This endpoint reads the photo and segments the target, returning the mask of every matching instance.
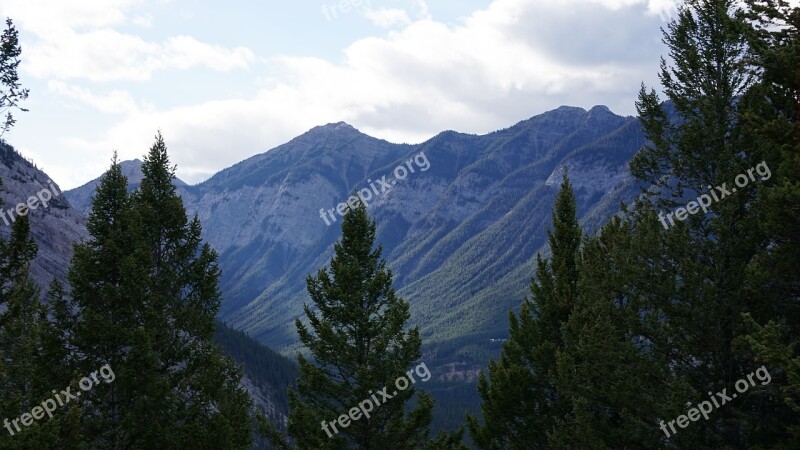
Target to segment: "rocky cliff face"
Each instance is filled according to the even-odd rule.
[[[73,208],[56,183],[32,163],[21,156],[9,145],[0,141],[0,177],[3,183],[0,191],[3,213],[0,219],[0,237],[7,239],[11,232],[12,214],[15,221],[18,216],[15,210],[20,203],[26,203],[31,198],[36,198],[35,209],[31,208],[29,214],[32,235],[38,246],[38,253],[31,266],[31,274],[44,293],[53,278],[64,280],[73,252],[72,244],[87,239],[86,220],[83,214]],[[47,202],[46,208],[36,195],[42,191],[41,198]]]

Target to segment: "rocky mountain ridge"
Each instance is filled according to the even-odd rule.
[[[221,318],[273,347],[291,353],[298,348],[293,323],[306,300],[305,276],[328,264],[341,221],[327,225],[321,214],[384,177],[392,179],[396,168],[424,154],[430,170],[418,170],[372,198],[368,211],[377,220],[379,241],[395,277],[395,285],[412,306],[412,323],[420,326],[427,349],[452,364],[454,355],[468,355],[467,371],[482,364],[499,346],[488,340],[507,337],[507,312],[517,308],[526,293],[537,250],[543,252],[554,196],[564,170],[568,170],[578,198],[579,216],[590,231],[598,228],[617,209],[619,202],[631,200],[639,191],[627,169],[627,161],[645,143],[638,120],[613,114],[606,106],[597,106],[589,110],[564,106],[487,135],[470,135],[448,130],[419,145],[395,144],[369,136],[342,122],[316,127],[286,143],[221,171],[201,184],[179,188],[188,212],[199,215],[206,238],[220,254],[224,300]]]

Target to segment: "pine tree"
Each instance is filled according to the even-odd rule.
[[[197,219],[187,220],[183,205],[173,186],[174,169],[170,167],[163,139],[159,134],[143,164],[144,179],[138,192],[128,194],[126,180],[116,159],[98,187],[88,225],[91,241],[77,246],[68,277],[72,288],[69,301],[59,300],[63,295],[56,292],[52,315],[65,331],[64,345],[73,357],[66,362],[67,368],[84,375],[106,364],[116,373],[113,382],[96,386],[82,400],[85,406],[82,430],[91,446],[106,448],[182,448],[190,444],[197,448],[249,448],[252,440],[249,397],[239,385],[241,371],[212,342],[220,299],[215,251],[201,241],[201,229]]]
[[[239,385],[241,371],[213,342],[216,316],[220,306],[219,275],[216,252],[206,243],[202,243],[201,226],[197,216],[188,221],[182,201],[174,189],[174,169],[170,165],[164,141],[160,133],[141,166],[144,176],[141,186],[134,195],[134,208],[141,217],[145,244],[150,252],[150,262],[147,313],[153,321],[155,334],[150,338],[160,358],[158,372],[171,374],[174,399],[173,413],[182,424],[175,438],[181,443],[198,441],[208,448],[250,448],[252,424],[249,416],[250,398]]]
[[[24,112],[28,110],[19,106],[19,102],[28,98],[29,90],[22,87],[16,70],[21,62],[20,56],[22,51],[19,41],[18,33],[11,19],[6,18],[6,28],[0,36],[0,113],[5,113],[4,121],[0,126],[0,138],[7,131],[13,127],[16,122],[11,111],[13,108]]]
[[[67,296],[57,284],[50,291],[51,319],[50,335],[60,340],[64,356],[61,369],[69,378],[83,376],[108,364],[115,374],[114,383],[96,385],[82,399],[86,413],[82,421],[81,432],[91,445],[103,448],[117,448],[144,441],[149,434],[148,429],[138,430],[139,419],[136,415],[137,406],[152,390],[154,369],[140,355],[146,351],[147,330],[140,309],[146,296],[147,254],[141,238],[141,231],[131,207],[127,184],[115,155],[110,168],[103,176],[95,192],[87,226],[91,240],[76,245],[68,276],[71,289]],[[58,354],[57,348],[51,351]]]
[[[38,250],[29,233],[28,217],[23,217],[14,222],[11,234],[8,241],[0,241],[0,330],[0,411],[4,417],[12,419],[20,415],[32,406],[36,394],[30,381],[35,373],[34,359],[36,348],[38,300],[38,293],[28,274],[28,266]],[[3,430],[0,448],[18,448],[13,441],[21,441],[19,436],[15,439],[10,434],[25,433],[12,427],[12,431]]]
[[[753,135],[773,170],[773,183],[761,187],[753,208],[758,213],[758,223],[766,238],[760,242],[758,253],[748,268],[747,286],[749,295],[758,297],[768,310],[742,314],[753,331],[742,340],[756,355],[757,360],[777,372],[768,387],[770,395],[785,402],[785,408],[772,408],[764,419],[763,433],[769,433],[775,441],[787,447],[800,440],[800,348],[800,266],[796,263],[800,257],[800,141],[800,86],[797,82],[800,77],[800,7],[761,0],[749,0],[748,22],[751,40],[751,64],[761,80],[751,91],[745,101],[748,108],[743,119],[747,132]]]
[[[475,417],[468,416],[468,424],[475,446],[484,449],[517,449],[548,448],[548,434],[552,432],[556,419],[565,415],[569,410],[568,400],[556,389],[556,356],[564,345],[562,329],[573,310],[578,290],[580,259],[581,231],[576,214],[576,198],[566,173],[557,196],[553,213],[553,231],[547,233],[552,256],[548,261],[538,254],[536,278],[531,283],[531,297],[524,300],[518,317],[510,313],[510,337],[503,345],[500,360],[489,364],[489,376],[481,375],[478,382],[478,389],[483,402],[481,406],[485,425],[480,425]]]
[[[745,284],[748,266],[766,235],[758,226],[758,213],[753,207],[758,188],[772,183],[767,180],[752,180],[751,186],[735,188],[734,179],[765,160],[765,151],[743,124],[756,78],[746,69],[747,31],[742,20],[744,13],[732,0],[688,0],[664,34],[672,66],[662,60],[660,79],[670,103],[664,106],[656,94],[642,88],[637,106],[646,135],[651,143],[635,156],[631,164],[632,174],[654,187],[646,192],[649,198],[637,206],[637,220],[655,220],[656,216],[666,213],[695,199],[718,186],[731,193],[700,212],[674,224],[665,234],[661,277],[666,280],[641,309],[661,319],[650,324],[651,338],[650,345],[654,352],[661,352],[674,375],[671,385],[690,387],[685,402],[699,401],[710,392],[728,388],[758,366],[751,352],[743,351],[737,343],[748,329],[740,314],[749,311],[760,319],[770,316],[771,307],[749,293]],[[775,437],[763,432],[764,424],[758,419],[777,406],[766,388],[754,388],[748,395],[759,400],[732,402],[719,409],[702,427],[694,426],[680,431],[671,443],[702,448],[741,447],[751,443],[769,445]]]
[[[573,311],[563,328],[564,346],[556,355],[558,377],[556,385],[559,393],[570,402],[569,414],[558,419],[548,441],[551,448],[585,448],[600,449],[633,448],[650,449],[659,448],[664,436],[656,425],[658,417],[676,417],[683,413],[689,389],[671,380],[669,356],[653,349],[653,341],[658,339],[651,331],[660,329],[660,317],[649,309],[654,292],[662,293],[674,287],[669,279],[665,280],[660,276],[666,268],[662,242],[663,230],[654,217],[638,222],[615,216],[597,235],[586,240],[583,245],[577,300]]]
[[[346,214],[342,227],[342,239],[335,244],[335,255],[328,269],[321,269],[316,275],[307,277],[307,288],[314,306],[304,305],[307,324],[297,319],[296,324],[301,342],[309,350],[311,360],[299,354],[300,374],[296,391],[290,391],[289,434],[299,449],[402,449],[419,448],[429,444],[429,428],[432,417],[433,400],[423,392],[417,398],[415,407],[406,414],[407,403],[413,399],[415,391],[413,383],[403,391],[394,381],[405,374],[420,357],[421,341],[417,327],[406,331],[405,326],[409,316],[409,305],[394,293],[392,286],[392,274],[381,258],[381,246],[375,247],[375,222],[369,219],[364,206],[360,206]],[[346,427],[330,424],[385,388],[391,398],[380,397],[378,405],[366,416],[361,414]]]
[[[29,218],[23,215],[14,222],[8,241],[0,241],[0,416],[9,421],[0,432],[0,449],[53,448],[62,422],[58,417],[48,422],[37,421],[26,427],[12,421],[28,412],[50,394],[50,380],[41,371],[43,361],[41,354],[45,310],[39,299],[39,290],[29,273],[29,267],[38,249],[30,234]],[[71,448],[67,445],[61,448]]]

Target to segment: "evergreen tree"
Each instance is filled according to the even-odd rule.
[[[217,313],[220,305],[219,275],[216,252],[206,243],[202,243],[201,226],[197,216],[188,221],[182,199],[176,194],[174,167],[170,166],[165,143],[160,133],[142,164],[144,178],[133,199],[135,209],[141,218],[144,241],[150,257],[147,313],[153,321],[155,333],[151,341],[159,356],[158,372],[171,374],[172,395],[176,396],[172,412],[181,424],[177,437],[181,443],[198,441],[208,448],[249,448],[252,438],[252,424],[249,414],[251,402],[245,390],[239,387],[242,371],[213,344]]]
[[[753,179],[750,186],[736,188],[735,178],[766,160],[764,149],[744,125],[756,79],[746,69],[747,31],[742,20],[744,13],[732,0],[689,0],[664,34],[672,66],[662,60],[660,79],[670,103],[664,106],[656,94],[642,89],[637,106],[649,144],[630,162],[633,174],[653,187],[646,192],[648,198],[636,206],[637,221],[654,220],[658,213],[663,224],[672,223],[662,216],[712,190],[722,198],[711,202],[708,208],[683,220],[676,220],[665,234],[660,276],[664,279],[648,304],[641,304],[641,310],[661,319],[649,323],[650,348],[668,363],[673,376],[670,384],[674,395],[687,386],[685,402],[699,401],[709,394],[731,386],[758,366],[751,351],[743,351],[737,343],[749,328],[740,314],[751,311],[759,320],[771,316],[773,308],[761,298],[750,295],[744,282],[749,266],[766,234],[758,225],[758,213],[753,207],[759,187],[769,186],[772,181]],[[760,418],[778,406],[768,387],[754,387],[747,396],[758,401],[734,401],[717,410],[703,426],[687,427],[668,441],[677,446],[689,445],[699,448],[741,447],[754,443],[769,445],[781,437],[766,431],[770,426]],[[669,420],[666,414],[658,419]]]
[[[27,217],[22,217],[13,223],[11,234],[8,241],[0,241],[0,304],[0,414],[5,419],[12,420],[31,408],[39,394],[35,385],[36,374],[35,359],[37,350],[38,326],[38,314],[41,307],[38,300],[38,290],[31,279],[28,271],[30,262],[36,256],[37,248],[29,234],[29,223]],[[0,435],[0,448],[23,448],[36,440],[36,429],[25,427],[18,430],[13,423],[10,428],[3,429]]]
[[[420,448],[429,444],[429,428],[432,417],[433,399],[423,392],[417,398],[415,407],[406,414],[406,405],[414,396],[415,390],[413,384],[404,390],[395,387],[395,380],[405,374],[420,357],[421,340],[417,328],[404,331],[409,315],[409,305],[394,293],[392,286],[392,274],[381,258],[381,246],[375,247],[375,223],[369,219],[364,206],[360,205],[344,217],[341,240],[335,244],[335,255],[330,264],[330,269],[321,269],[316,275],[307,277],[307,288],[314,306],[304,305],[304,311],[309,323],[297,320],[296,324],[301,342],[310,352],[311,360],[299,354],[300,375],[296,391],[290,391],[289,434],[299,449],[401,449]],[[379,398],[380,406],[344,427],[329,424],[385,388],[391,399]]]
[[[77,246],[68,277],[72,288],[69,301],[57,292],[53,304],[52,320],[65,330],[63,344],[71,356],[66,363],[67,368],[84,375],[106,364],[115,372],[114,382],[96,386],[81,399],[85,406],[82,429],[90,446],[100,448],[182,448],[190,444],[197,448],[249,448],[251,444],[250,399],[239,385],[241,372],[212,342],[219,299],[216,253],[201,241],[199,221],[187,221],[183,205],[173,186],[174,169],[170,167],[163,139],[159,134],[143,164],[144,179],[138,192],[127,194],[127,182],[115,158],[109,171],[104,175],[96,192],[88,226],[92,240]]]
[[[39,290],[29,273],[29,267],[38,249],[30,235],[29,216],[22,216],[13,223],[8,241],[0,240],[0,418],[9,421],[0,432],[0,449],[59,448],[74,448],[72,440],[68,437],[60,439],[74,420],[75,415],[73,411],[46,421],[40,420],[26,426],[19,421],[14,421],[37,406],[45,399],[51,397],[52,381],[46,369],[49,363],[43,350],[45,340],[46,310],[39,300]]]
[[[557,389],[556,355],[564,346],[562,328],[572,313],[577,295],[580,264],[581,229],[576,216],[576,198],[566,173],[557,196],[553,213],[553,231],[547,233],[552,254],[550,261],[537,254],[537,278],[531,281],[531,297],[524,300],[518,317],[510,313],[510,337],[503,345],[500,360],[489,364],[489,376],[481,375],[478,382],[478,389],[483,402],[481,407],[485,424],[481,426],[475,417],[468,416],[468,425],[475,445],[483,449],[517,449],[548,448],[548,434],[552,432],[556,419],[564,416],[569,410],[568,400]]]
[[[0,36],[0,113],[5,113],[4,121],[0,126],[0,137],[16,123],[11,110],[16,109],[23,111],[28,110],[19,106],[19,102],[24,100],[28,97],[29,91],[21,86],[17,72],[18,67],[21,62],[20,57],[22,51],[19,42],[18,33],[11,19],[6,18],[6,28]]]
[[[660,329],[660,317],[648,308],[654,297],[675,288],[669,280],[662,277],[668,263],[663,256],[663,230],[654,217],[637,222],[615,216],[597,235],[586,240],[583,247],[577,300],[573,311],[563,328],[564,348],[557,354],[558,392],[570,402],[570,413],[559,419],[548,440],[551,448],[585,448],[598,449],[633,448],[648,449],[659,448],[664,436],[657,428],[658,417],[676,417],[685,412],[686,399],[690,392],[687,387],[671,379],[670,356],[653,348],[653,342],[661,340],[652,331]]]
[[[127,181],[115,156],[110,169],[103,175],[95,192],[87,226],[91,239],[76,246],[68,276],[71,288],[68,299],[58,285],[51,290],[52,335],[63,337],[62,347],[67,355],[63,363],[63,373],[76,376],[92,372],[108,363],[116,377],[113,383],[96,386],[81,399],[88,412],[83,419],[82,432],[91,445],[103,448],[117,448],[154,442],[153,434],[157,434],[162,427],[168,427],[173,418],[164,416],[158,408],[148,411],[154,398],[167,404],[168,398],[162,375],[156,372],[156,358],[150,344],[150,335],[154,332],[145,308],[148,282],[149,252],[142,237],[141,224],[132,207],[132,202],[127,190]]]
[[[752,68],[760,77],[760,82],[751,90],[746,101],[748,109],[744,115],[745,129],[752,135],[773,168],[773,183],[761,187],[753,208],[757,212],[758,224],[765,237],[759,244],[758,253],[749,266],[747,284],[749,295],[759,298],[767,308],[755,321],[755,313],[742,314],[753,332],[742,340],[775,374],[769,386],[771,396],[785,402],[785,407],[771,409],[765,429],[779,443],[787,447],[800,440],[800,330],[800,265],[796,264],[800,256],[800,120],[800,86],[797,82],[800,77],[800,7],[781,2],[749,0],[750,13],[748,17]]]

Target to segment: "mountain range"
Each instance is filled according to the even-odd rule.
[[[288,355],[298,350],[294,322],[306,300],[305,277],[328,264],[341,229],[335,208],[359,190],[370,197],[368,212],[377,220],[379,242],[395,277],[395,287],[411,305],[411,325],[419,325],[425,344],[426,357],[434,359],[441,377],[472,380],[507,333],[507,311],[516,309],[526,293],[537,252],[544,251],[554,198],[564,170],[568,171],[578,199],[578,213],[586,229],[596,229],[618,209],[619,203],[631,200],[639,191],[627,168],[627,162],[645,142],[639,123],[635,118],[617,116],[603,105],[587,110],[566,106],[531,118],[506,129],[480,136],[446,131],[419,145],[395,144],[368,136],[343,122],[317,127],[281,146],[243,161],[192,187],[178,180],[176,184],[188,211],[201,219],[205,239],[220,253],[224,302],[220,319]],[[77,208],[88,212],[94,181],[65,194]],[[122,164],[135,184],[140,161]]]
[[[188,212],[200,217],[205,239],[219,252],[224,300],[220,320],[289,355],[298,348],[294,322],[307,298],[304,278],[327,264],[340,233],[340,216],[333,210],[353,194],[364,189],[372,192],[368,212],[376,219],[384,256],[395,277],[395,288],[411,303],[412,324],[420,327],[427,352],[469,380],[507,334],[507,314],[518,307],[527,290],[537,252],[544,251],[554,198],[564,170],[568,171],[578,198],[578,213],[586,229],[597,229],[623,202],[630,201],[640,190],[627,170],[627,162],[645,141],[637,119],[616,115],[603,105],[587,110],[564,106],[487,135],[470,135],[448,130],[419,145],[395,144],[368,136],[344,122],[319,126],[282,145],[223,170],[194,187],[175,181]],[[66,193],[66,197],[84,213],[89,210],[94,181]],[[139,160],[122,164],[133,185],[141,178]]]
[[[446,131],[418,145],[394,144],[368,136],[343,122],[317,127],[283,145],[224,169],[201,184],[179,188],[188,212],[199,215],[205,237],[220,254],[224,303],[220,319],[285,353],[298,350],[294,322],[306,300],[305,277],[328,264],[341,228],[338,213],[323,215],[363,188],[373,192],[368,211],[377,223],[377,238],[395,278],[395,287],[411,306],[411,324],[420,326],[427,355],[469,380],[499,346],[496,341],[507,336],[507,314],[521,303],[533,273],[536,253],[544,250],[555,194],[566,169],[577,193],[579,214],[586,229],[596,229],[618,210],[619,203],[631,200],[640,190],[627,170],[627,161],[645,144],[638,119],[615,115],[607,108],[599,105],[589,110],[564,106],[499,131],[479,136]],[[400,167],[416,170],[399,181]]]
[[[222,327],[220,342],[239,342],[239,350],[225,349],[253,368],[262,353],[248,335],[290,357],[299,349],[294,323],[308,301],[304,278],[328,264],[340,233],[341,215],[335,210],[356,193],[369,198],[368,212],[377,222],[377,239],[394,277],[394,288],[411,304],[411,326],[419,326],[423,339],[423,358],[435,376],[427,387],[444,405],[454,424],[463,420],[463,410],[478,407],[473,382],[508,334],[508,313],[517,309],[527,292],[537,252],[547,253],[546,242],[555,195],[565,170],[575,188],[579,216],[586,232],[592,233],[641,191],[630,175],[626,164],[645,142],[638,119],[616,115],[603,105],[588,109],[564,106],[486,135],[475,135],[446,131],[420,144],[395,144],[366,135],[343,122],[319,126],[278,147],[249,158],[196,185],[174,181],[188,213],[200,217],[205,238],[219,253],[223,302],[219,319],[232,328]],[[86,239],[85,219],[98,178],[61,196],[46,209],[33,211],[32,230],[40,249],[33,273],[43,288],[53,276],[63,279],[72,253],[71,244]],[[6,210],[46,185],[49,178],[5,144],[0,173],[8,192],[3,195]],[[262,408],[280,417],[287,410],[282,395],[295,366],[276,354],[270,360],[281,369],[262,380],[246,370],[252,396],[264,399]],[[132,191],[141,180],[141,160],[121,163]]]

